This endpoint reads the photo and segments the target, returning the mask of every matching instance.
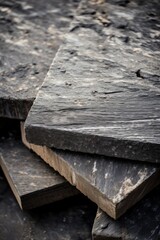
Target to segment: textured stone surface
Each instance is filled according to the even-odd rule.
[[[107,157],[85,154],[66,151],[53,149],[53,150],[46,147],[33,144],[26,142],[24,129],[22,124],[22,136],[23,142],[42,158],[46,162],[63,176],[73,185],[98,205],[102,209],[107,213],[113,218],[118,218],[128,209],[143,197],[143,196],[160,183],[160,166],[154,164],[138,162],[119,160]]]
[[[65,44],[59,50],[29,115],[26,123],[28,140],[33,143],[61,149],[68,149],[74,151],[86,152],[131,159],[158,162],[160,161],[160,88],[159,89],[160,77],[159,63],[160,53],[159,29],[160,23],[159,19],[160,5],[159,0],[150,1],[142,1],[138,0],[130,1],[103,1],[90,0],[83,2],[76,20],[72,25]]]
[[[68,197],[78,194],[78,191],[72,186],[62,177],[55,171],[46,164],[35,154],[31,152],[22,144],[20,140],[17,140],[13,138],[5,138],[0,140],[0,164],[14,194],[21,208],[25,209],[29,209],[33,208],[49,203],[61,200]]]
[[[96,216],[92,231],[93,236],[93,240],[108,240],[112,239],[117,240],[121,239],[122,240],[156,240],[160,239],[160,203],[159,205],[160,199],[160,186],[144,198],[141,202],[137,203],[134,207],[123,216],[119,220],[115,221],[108,216],[101,210],[99,209]]]
[[[63,40],[64,34],[66,32],[70,22],[73,17],[74,11],[78,4],[78,0],[47,0],[44,2],[43,0],[39,0],[37,5],[37,0],[1,0],[0,3],[0,116],[5,117],[12,118],[25,119],[40,87],[45,77],[54,56],[59,46]]]
[[[54,240],[52,239],[59,240],[91,240],[91,230],[94,219],[96,212],[96,208],[93,203],[81,196],[74,197],[70,199],[57,203],[51,204],[47,206],[38,208],[34,210],[26,211],[21,211],[9,188],[9,187],[0,170],[0,240],[9,240],[7,239],[17,240],[23,239],[24,240],[32,240],[30,239],[39,240]]]

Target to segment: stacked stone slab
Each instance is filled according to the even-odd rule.
[[[89,198],[94,202],[112,218],[116,219],[126,212],[129,208],[142,198],[143,196],[160,183],[160,167],[154,164],[136,163],[129,161],[124,161],[105,157],[101,156],[96,156],[66,151],[61,150],[51,149],[45,146],[30,144],[26,141],[25,132],[22,125],[22,136],[23,143],[31,149],[37,154],[47,163],[57,171],[69,181],[73,185],[85,195]]]
[[[115,187],[110,181],[108,175],[113,179],[116,186],[118,186],[118,176],[124,173],[123,165],[132,173],[134,178],[123,178],[122,184],[119,190],[122,202],[118,203],[122,208],[127,206],[128,189],[132,192],[136,177],[133,165],[130,171],[128,167],[133,161],[129,163],[123,159],[136,160],[135,165],[144,164],[148,166],[154,166],[146,163],[140,163],[136,161],[152,162],[159,168],[160,151],[159,93],[159,73],[158,60],[160,55],[158,50],[159,42],[157,35],[159,20],[158,15],[159,3],[150,1],[141,3],[137,1],[128,2],[116,1],[83,1],[66,37],[66,41],[60,48],[53,62],[28,116],[26,123],[26,132],[28,141],[32,143],[32,149],[69,181],[92,200],[109,215],[116,218],[125,212],[124,208],[121,213],[115,213],[111,207],[107,208],[109,194],[103,198],[101,197],[110,187],[113,194]],[[142,190],[137,185],[137,194],[131,197],[132,201],[145,194],[146,187],[142,183]],[[107,165],[111,160],[108,156],[114,157],[114,173]],[[105,155],[105,158],[89,154]],[[159,172],[154,184],[158,184]],[[95,188],[102,189],[97,194]],[[112,208],[115,199],[115,195],[112,199]],[[105,233],[102,238],[108,239]],[[121,239],[125,238],[122,232]],[[118,167],[119,174],[115,172]],[[44,146],[36,146],[35,144]]]
[[[156,240],[159,236],[159,215],[158,200],[159,188],[148,198],[144,199],[131,210],[126,211],[160,183],[160,158],[159,84],[160,73],[158,63],[159,55],[159,20],[158,16],[160,5],[158,1],[127,1],[83,0],[80,5],[65,40],[58,51],[47,75],[43,68],[47,62],[48,46],[41,62],[36,55],[40,68],[40,78],[35,77],[38,71],[32,75],[30,71],[26,71],[27,80],[23,85],[20,81],[11,85],[11,80],[24,78],[24,68],[18,68],[8,74],[2,73],[7,80],[0,93],[1,116],[14,118],[25,119],[38,91],[38,93],[27,119],[26,124],[26,133],[22,125],[22,138],[25,145],[31,149],[79,190],[97,204],[99,208],[93,228],[93,239],[125,239],[149,239]],[[156,220],[148,227],[148,231],[144,232],[145,224],[144,220],[148,215],[148,221],[152,220],[156,209]],[[35,81],[37,79],[36,86],[29,82],[30,78]],[[32,96],[28,101],[26,89]],[[35,29],[35,36],[39,36],[39,29]],[[30,52],[25,55],[27,60],[30,56]],[[23,98],[17,95],[22,92]],[[139,214],[136,222],[135,214]],[[21,88],[16,88],[19,82]],[[124,215],[116,221],[109,217],[116,219]],[[40,45],[43,38],[39,38]],[[128,222],[125,226],[122,222]],[[132,231],[135,227],[138,231]],[[149,212],[145,215],[144,211]],[[139,222],[143,223],[140,227]],[[28,12],[32,15],[32,11]]]

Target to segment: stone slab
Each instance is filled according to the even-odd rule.
[[[159,187],[145,197],[142,201],[138,203],[123,216],[119,220],[115,221],[108,216],[103,211],[99,209],[96,216],[94,223],[92,232],[93,240],[110,240],[112,239],[117,240],[121,239],[122,240],[156,240],[160,239],[160,203],[159,205],[160,199],[160,187]]]
[[[47,147],[33,144],[29,144],[26,139],[23,124],[21,126],[22,135],[22,139],[23,143],[29,147],[46,162],[63,176],[73,185],[85,195],[98,205],[102,209],[109,215],[113,218],[116,219],[126,212],[129,208],[142,198],[143,196],[160,183],[160,165],[140,162],[126,161],[122,159],[120,160],[115,159],[107,157],[86,154],[60,150],[55,149],[51,149]]]
[[[46,164],[34,153],[29,150],[22,144],[20,140],[17,140],[12,137],[8,139],[6,138],[1,139],[0,144],[0,165],[18,202],[22,209],[29,209],[41,206],[50,203],[54,202],[70,197],[79,193],[76,188],[72,186],[62,177],[59,174]]]
[[[21,119],[25,119],[40,87],[45,77],[53,58],[55,55],[61,43],[63,42],[64,34],[67,30],[70,22],[74,15],[74,11],[78,4],[78,0],[47,0],[44,2],[43,0],[39,0],[37,5],[37,0],[1,0],[0,3],[0,117],[4,117]]]
[[[70,28],[70,33],[66,36],[66,40],[65,44],[61,46],[42,86],[31,110],[26,123],[26,129],[28,141],[40,145],[44,145],[60,149],[91,153],[128,159],[155,162],[160,162],[160,66],[159,62],[160,56],[160,43],[159,39],[160,23],[159,15],[160,9],[160,4],[159,0],[155,0],[141,1],[137,0],[131,1],[116,0],[108,1],[89,0],[82,3],[78,13],[76,15],[76,19]]]

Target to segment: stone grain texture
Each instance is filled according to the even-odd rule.
[[[60,48],[35,101],[27,120],[26,125],[28,141],[37,144],[60,149],[67,149],[73,151],[85,152],[136,160],[156,162],[160,162],[160,90],[159,86],[160,82],[160,67],[159,63],[160,55],[160,41],[159,37],[160,21],[159,15],[160,9],[160,4],[159,0],[150,0],[142,1],[138,0],[130,1],[103,1],[89,0],[82,3],[76,18],[70,29],[70,33],[66,37],[66,43]]]
[[[46,0],[45,2],[42,0],[38,0],[38,5],[36,0],[1,0],[0,3],[0,117],[4,117],[21,119],[25,119],[40,87],[45,77],[54,56],[63,40],[64,34],[68,27],[70,22],[73,17],[74,11],[78,4],[78,0]]]
[[[22,138],[24,143],[29,147],[46,162],[63,176],[73,185],[85,195],[98,205],[104,211],[113,218],[116,219],[126,212],[130,207],[140,200],[143,196],[160,183],[160,166],[157,164],[152,164],[148,163],[119,160],[107,157],[72,152],[47,148],[48,147],[33,144],[29,144],[26,140],[23,125],[22,126]]]
[[[115,221],[108,216],[100,209],[97,211],[97,215],[95,219],[92,231],[93,240],[159,240],[160,238],[160,203],[159,205],[160,199],[160,186],[152,192],[144,199],[138,203],[123,216],[119,220]]]
[[[96,208],[94,204],[82,196],[77,196],[61,202],[52,204],[32,210],[28,211],[21,211],[14,197],[7,184],[7,182],[2,174],[0,170],[0,240],[6,240],[10,239],[15,240],[32,240],[30,239],[39,240],[54,240],[52,239],[59,240],[91,240],[91,231],[94,219],[96,212]]]
[[[42,161],[37,155],[29,151],[20,141],[13,138],[8,138],[1,139],[0,144],[0,165],[20,206],[23,209],[29,209],[37,207],[46,204],[58,201],[71,196],[78,194],[78,191],[72,186],[62,177],[55,171]]]

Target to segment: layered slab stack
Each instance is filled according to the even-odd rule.
[[[25,124],[25,130],[21,123],[22,142],[53,168],[56,179],[63,179],[61,199],[65,193],[71,195],[78,193],[69,183],[73,185],[99,206],[92,231],[93,239],[147,239],[158,240],[160,230],[160,210],[158,206],[159,187],[149,195],[144,197],[148,193],[160,183],[160,130],[159,83],[160,77],[159,62],[160,52],[159,30],[160,22],[159,15],[160,5],[158,0],[152,1],[126,1],[84,0],[80,4],[65,40],[58,51],[42,85],[37,81],[38,87],[34,93],[30,106],[23,115],[19,112],[23,109],[16,105],[16,111],[11,113],[10,108],[6,115],[5,101],[2,101],[2,116],[24,119],[32,105]],[[14,176],[17,171],[16,165],[13,164],[17,155],[13,154],[13,160],[9,162],[9,154],[3,153],[6,160],[2,157],[1,164],[6,175],[10,172],[8,179],[13,189],[17,184]],[[38,166],[36,162],[30,164],[23,161],[22,167],[30,172],[38,170]],[[42,177],[38,184],[41,189],[41,199],[45,196],[46,181]],[[55,188],[51,180],[47,188],[52,188],[57,197],[59,189],[57,180]],[[45,171],[47,179],[50,178],[51,168],[48,173],[39,161],[41,168],[41,172]],[[28,173],[26,182],[34,184]],[[33,104],[33,100],[37,92],[38,94]],[[66,183],[71,192],[67,191]],[[55,201],[53,196],[49,201]],[[133,208],[129,210],[135,203],[137,203]],[[22,152],[19,147],[18,153]],[[35,154],[33,157],[39,159]],[[20,176],[23,182],[24,177]],[[25,106],[23,102],[21,106]]]
[[[155,19],[158,25],[158,19],[156,15],[156,4],[149,1],[141,5],[136,1],[122,7],[116,2],[83,1],[78,11],[76,18],[71,27],[65,43],[60,48],[54,60],[28,116],[26,123],[26,130],[28,141],[37,144],[60,149],[105,155],[117,157],[117,160],[90,155],[86,155],[58,150],[46,150],[39,154],[68,180],[98,204],[105,211],[116,218],[116,214],[110,213],[105,207],[110,196],[106,196],[106,202],[99,199],[92,189],[90,194],[87,188],[83,190],[82,183],[87,178],[89,183],[93,176],[93,184],[99,184],[99,188],[104,193],[107,181],[109,173],[117,186],[111,172],[110,161],[113,161],[113,174],[120,180],[114,169],[118,168],[122,185],[118,187],[119,191],[112,197],[112,205],[116,197],[122,201],[134,188],[134,183],[139,188],[136,180],[139,181],[140,172],[136,168],[141,163],[128,163],[121,159],[122,157],[131,160],[147,161],[156,163],[160,161],[159,128],[159,88],[158,83],[159,77],[158,60],[159,54],[158,49],[158,40],[151,35],[157,26],[151,24],[151,19],[146,20],[146,15],[155,10]],[[127,177],[125,169],[129,170],[134,177]],[[112,194],[115,188],[108,180]],[[158,184],[159,172],[154,184]],[[144,34],[147,28],[149,33]],[[147,166],[142,164],[145,170]],[[118,193],[124,197],[118,197]],[[146,13],[142,14],[145,8]]]
[[[30,148],[42,158],[46,162],[51,166],[69,181],[73,185],[93,201],[110,216],[115,219],[122,215],[131,206],[140,199],[154,187],[160,183],[160,167],[156,165],[150,164],[138,163],[134,163],[130,161],[118,160],[100,156],[96,156],[60,150],[53,150],[49,148],[37,145],[30,144]],[[24,131],[22,127],[23,136],[23,140],[24,144],[28,146],[28,143],[26,143]]]
[[[1,25],[1,52],[0,52],[1,58],[3,61],[1,61],[0,114],[1,117],[25,119],[48,70],[51,62],[61,42],[63,41],[64,34],[69,25],[69,23],[77,6],[78,1],[66,1],[59,3],[57,1],[51,2],[49,1],[44,5],[41,1],[37,6],[36,1],[21,2],[5,1],[0,4],[0,9],[2,17],[0,20]],[[79,192],[66,182],[66,180],[60,176],[58,173],[50,169],[45,163],[41,162],[40,158],[26,149],[17,137],[18,133],[13,131],[13,128],[9,132],[10,125],[14,125],[16,122],[1,120],[1,132],[8,131],[9,133],[12,132],[12,138],[11,139],[7,137],[4,139],[2,139],[0,144],[0,164],[21,208],[25,209],[34,208],[45,204],[54,202],[76,194]],[[17,123],[14,128],[17,128]]]

